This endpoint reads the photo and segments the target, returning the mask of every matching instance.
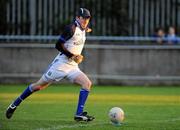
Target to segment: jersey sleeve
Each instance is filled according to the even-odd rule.
[[[61,43],[64,43],[74,35],[75,29],[74,25],[68,25],[70,26],[66,26],[64,30],[59,39],[60,44]]]
[[[55,47],[56,49],[64,54],[68,57],[69,57],[69,58],[73,56],[73,54],[67,50],[64,46],[64,43],[71,38],[74,34],[75,30],[75,26],[73,25],[68,25],[70,26],[66,26],[62,34],[58,40]]]

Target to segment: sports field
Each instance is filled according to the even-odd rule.
[[[35,93],[24,102],[20,106],[10,120],[6,119],[4,114],[7,107],[26,87],[26,85],[0,85],[0,130],[180,130],[180,87],[174,87],[170,86],[166,87],[159,86],[155,87],[129,87],[101,86],[94,86],[89,96],[86,106],[86,110],[97,118],[93,122],[85,123],[78,123],[73,120],[73,116],[75,111],[79,92],[79,86],[61,85],[52,85],[48,88],[39,92]],[[125,119],[123,124],[119,127],[111,125],[108,118],[108,112],[110,108],[115,106],[121,107],[125,112]]]

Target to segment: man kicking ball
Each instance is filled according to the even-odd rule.
[[[82,62],[83,58],[81,54],[86,38],[86,32],[90,32],[91,30],[88,26],[91,16],[90,11],[84,8],[80,8],[76,17],[75,21],[71,24],[65,27],[65,28],[62,34],[57,42],[55,47],[59,52],[59,54],[58,54],[50,65],[48,69],[37,82],[30,84],[19,97],[9,105],[6,112],[6,116],[9,120],[11,118],[14,112],[18,107],[23,100],[24,100],[33,93],[47,87],[48,86],[52,83],[56,81],[60,81],[61,79],[65,78],[72,82],[81,86],[77,108],[77,110],[74,117],[74,120],[79,121],[91,121],[95,118],[94,117],[87,114],[87,112],[84,112],[84,106],[88,96],[92,84],[88,77],[79,69],[78,64]]]

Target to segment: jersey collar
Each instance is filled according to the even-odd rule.
[[[82,28],[81,24],[76,20],[75,21],[76,26],[77,26],[83,31],[86,29]]]

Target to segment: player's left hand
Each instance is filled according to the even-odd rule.
[[[81,55],[75,55],[72,57],[70,58],[75,61],[75,62],[79,64],[80,63],[83,61],[84,57]]]
[[[92,29],[90,28],[86,28],[86,32],[89,32],[87,33],[92,32]]]

